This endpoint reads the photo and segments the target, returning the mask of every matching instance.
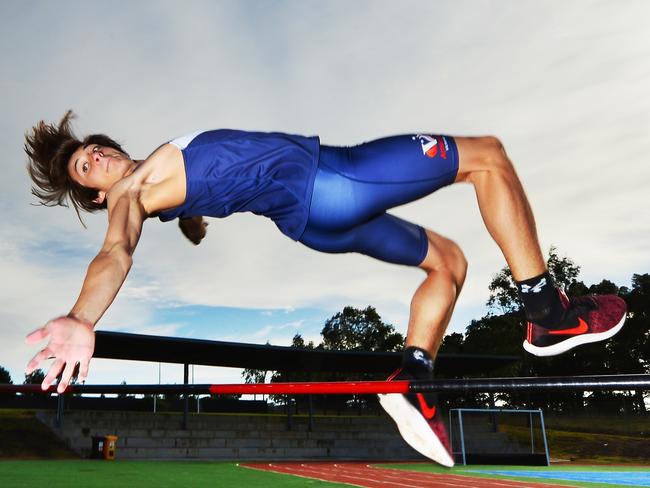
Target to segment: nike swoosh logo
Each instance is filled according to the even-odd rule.
[[[422,394],[417,392],[418,403],[419,401],[420,409],[422,414],[427,420],[431,420],[435,416],[436,412],[436,406],[430,407],[428,406]]]
[[[573,328],[567,329],[554,329],[547,331],[551,335],[575,335],[582,334],[588,331],[588,326],[586,322],[581,318],[579,318],[579,322],[578,326]]]

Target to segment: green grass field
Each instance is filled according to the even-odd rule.
[[[142,461],[60,460],[47,461],[41,460],[25,460],[21,461],[0,461],[0,484],[3,488],[26,487],[66,488],[137,487],[147,488],[184,487],[255,488],[342,487],[346,485],[275,473],[259,471],[242,467],[232,462],[158,461]],[[410,471],[462,475],[481,478],[504,479],[503,477],[479,472],[485,470],[566,472],[585,471],[605,473],[613,479],[617,471],[648,473],[648,468],[634,467],[598,467],[592,466],[556,467],[466,466],[458,466],[450,470],[427,463],[400,463],[377,466]],[[612,488],[615,484],[529,478],[523,476],[508,479],[566,485],[588,488]]]
[[[259,471],[238,466],[231,462],[154,461],[59,460],[55,461],[34,460],[32,461],[0,461],[0,485],[4,488],[24,487],[63,488],[98,488],[102,487],[121,488],[141,487],[146,488],[184,487],[255,488],[343,487],[344,485],[297,477],[289,475]]]

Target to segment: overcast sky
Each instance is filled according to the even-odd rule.
[[[24,367],[39,348],[25,345],[23,336],[56,316],[68,312],[76,300],[87,266],[104,240],[106,213],[84,217],[89,229],[82,229],[72,209],[36,207],[25,168],[24,135],[38,120],[58,121],[69,107],[79,114],[74,126],[79,136],[102,131],[121,142],[133,157],[143,157],[164,141],[201,129],[231,128],[319,135],[325,145],[349,145],[392,134],[428,132],[462,135],[494,134],[502,140],[522,180],[534,210],[544,252],[552,245],[582,267],[581,279],[589,284],[605,279],[628,286],[633,273],[650,272],[649,160],[650,146],[650,3],[646,1],[271,1],[207,1],[71,2],[0,2],[1,71],[0,140],[2,151],[0,258],[0,363],[21,384]],[[270,220],[250,214],[236,214],[224,220],[210,219],[207,238],[196,248],[180,234],[176,224],[147,220],[131,272],[118,297],[96,329],[283,345],[297,332],[318,343],[323,322],[347,305],[372,306],[401,332],[406,330],[410,298],[425,275],[419,269],[387,264],[357,254],[329,255],[314,251],[282,235]],[[506,263],[482,224],[472,187],[456,185],[393,211],[398,215],[458,241],[470,262],[467,281],[448,331],[463,331],[471,319],[484,315],[488,281]],[[89,383],[157,383],[158,364],[92,360]],[[240,381],[238,369],[196,367],[195,382]],[[182,382],[182,366],[162,365],[162,382]]]

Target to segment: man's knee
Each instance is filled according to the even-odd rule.
[[[461,248],[453,241],[449,241],[452,245],[449,251],[450,255],[450,259],[453,264],[453,271],[459,291],[463,284],[467,273],[468,263],[464,254]]]
[[[427,235],[429,242],[429,249],[426,260],[419,266],[427,272],[445,270],[451,273],[459,289],[462,287],[465,279],[468,264],[464,254],[460,247],[453,241],[443,237],[427,229]]]
[[[506,154],[503,144],[500,139],[494,136],[481,136],[483,137],[465,138],[456,138],[459,152],[459,166],[458,175],[456,181],[464,181],[475,183],[475,179],[488,172],[509,173],[514,173],[514,169],[509,159]]]

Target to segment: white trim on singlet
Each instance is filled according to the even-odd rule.
[[[181,150],[186,148],[194,138],[205,131],[204,130],[200,130],[189,134],[172,140],[168,142],[174,145]]]

